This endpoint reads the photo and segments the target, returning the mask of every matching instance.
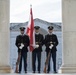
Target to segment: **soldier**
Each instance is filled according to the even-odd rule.
[[[36,69],[36,57],[38,61],[38,66],[37,70],[38,68],[38,73],[40,73],[41,61],[41,55],[43,42],[44,38],[42,34],[39,33],[39,28],[41,27],[38,26],[33,27],[35,28],[35,42],[36,46],[35,44],[34,49],[32,52],[32,65],[33,73],[35,73]]]
[[[56,68],[56,54],[57,48],[56,47],[58,44],[58,40],[56,35],[52,33],[53,31],[53,26],[49,26],[48,28],[48,32],[50,32],[46,35],[45,36],[45,40],[46,52],[46,54],[47,58],[50,51],[51,53],[49,54],[51,54],[49,59],[47,72],[48,74],[50,71],[50,59],[52,56],[53,64],[54,73],[57,73]]]
[[[17,63],[19,63],[19,73],[21,73],[22,65],[22,58],[24,61],[24,69],[26,74],[27,72],[27,56],[28,48],[27,48],[29,45],[29,37],[28,36],[24,34],[25,28],[24,27],[20,27],[20,32],[21,34],[16,37],[16,43],[15,43],[18,49],[18,58]]]

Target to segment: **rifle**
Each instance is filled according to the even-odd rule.
[[[16,64],[15,73],[18,73],[19,69],[18,71],[18,67],[20,60],[21,56],[21,52],[20,54],[19,52]]]
[[[48,66],[48,65],[49,60],[51,52],[50,50],[47,58],[46,58],[44,70],[43,72],[46,73],[47,71],[46,70]]]

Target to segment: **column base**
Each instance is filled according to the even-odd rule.
[[[11,67],[9,66],[0,66],[0,73],[11,73]]]
[[[76,73],[76,64],[74,65],[70,65],[64,66],[66,65],[61,66],[58,72],[61,73]]]

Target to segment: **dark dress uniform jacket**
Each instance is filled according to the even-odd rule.
[[[42,50],[43,40],[44,40],[43,35],[39,33],[40,34],[35,34],[35,43],[39,45],[39,47],[34,49],[35,50],[32,50],[38,52],[36,51],[40,52],[39,51],[41,52]]]
[[[56,35],[55,34],[49,35],[51,34],[48,34],[45,36],[45,40],[46,52],[49,52],[50,50],[49,45],[50,47],[51,42],[53,45],[53,49],[52,47],[51,52],[57,51],[56,45],[57,47],[58,43],[58,40]]]
[[[21,52],[19,51],[24,52],[28,52],[28,48],[27,48],[29,45],[29,39],[28,35],[24,35],[26,34],[22,35],[18,35],[16,38],[16,43],[15,43],[18,48],[18,52]],[[21,51],[19,48],[21,44],[22,42],[24,45],[23,49]]]

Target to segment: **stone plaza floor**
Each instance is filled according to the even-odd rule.
[[[50,73],[48,74],[41,74],[43,73],[39,74],[35,73],[35,74],[32,73],[22,74],[10,73],[6,73],[8,74],[0,74],[0,75],[76,75],[76,74],[57,74],[59,73],[55,74]]]

